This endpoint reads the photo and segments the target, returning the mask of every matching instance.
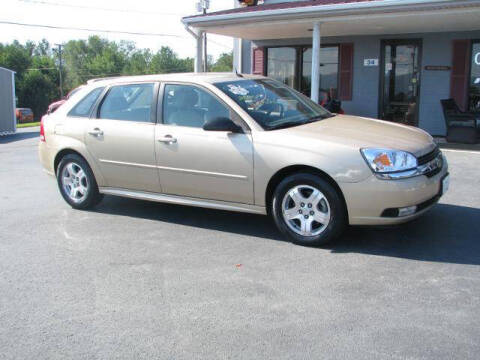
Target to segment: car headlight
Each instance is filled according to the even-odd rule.
[[[379,175],[383,174],[394,173],[412,170],[415,171],[418,165],[417,158],[412,154],[408,152],[397,150],[385,149],[368,148],[360,150],[367,163],[374,172]]]

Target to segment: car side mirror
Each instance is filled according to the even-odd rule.
[[[226,117],[218,117],[209,120],[205,122],[203,126],[203,130],[208,131],[223,131],[235,133],[243,133],[243,129],[239,126],[235,124],[232,120]]]

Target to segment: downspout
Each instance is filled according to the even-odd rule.
[[[199,34],[198,34],[191,30],[189,26],[186,24],[184,24],[185,30],[193,36],[196,42],[196,52],[194,64],[194,72],[197,73],[202,72],[203,64],[203,31],[200,31]]]

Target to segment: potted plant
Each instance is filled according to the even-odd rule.
[[[239,0],[239,2],[241,5],[248,6],[256,6],[258,4],[258,0]]]

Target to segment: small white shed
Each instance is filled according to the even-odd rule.
[[[15,100],[15,79],[14,81],[15,72],[11,70],[4,68],[0,67],[0,135],[6,135],[14,133],[16,130],[16,118],[15,109],[16,105]]]

